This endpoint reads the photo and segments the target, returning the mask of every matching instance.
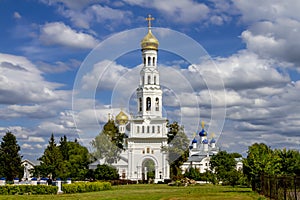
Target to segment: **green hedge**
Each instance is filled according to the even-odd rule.
[[[12,195],[19,194],[17,195],[30,194],[34,195],[37,194],[57,194],[58,188],[57,186],[38,185],[6,185],[4,186],[0,186],[0,195]]]
[[[63,193],[77,193],[90,192],[99,191],[108,190],[112,189],[111,184],[112,183],[106,182],[75,182],[77,183],[68,184],[64,184],[62,185],[62,189]]]

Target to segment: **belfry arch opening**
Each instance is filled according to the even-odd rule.
[[[152,98],[148,97],[146,99],[146,111],[150,111],[151,109],[151,99]]]

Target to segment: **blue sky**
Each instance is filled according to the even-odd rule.
[[[71,139],[77,138],[86,145],[99,132],[109,113],[116,115],[122,107],[127,113],[134,112],[134,90],[137,86],[139,79],[138,75],[141,58],[139,42],[134,49],[113,59],[104,58],[97,60],[97,52],[114,54],[113,46],[123,50],[132,45],[127,41],[119,41],[117,35],[140,41],[147,31],[145,17],[150,14],[155,17],[152,30],[159,40],[162,48],[167,46],[168,34],[175,34],[174,47],[180,49],[187,48],[186,52],[181,55],[161,49],[159,53],[159,65],[164,91],[164,103],[165,113],[171,121],[176,120],[183,124],[189,137],[199,130],[199,123],[201,119],[207,122],[206,128],[214,131],[218,138],[218,143],[222,149],[245,154],[248,146],[255,142],[262,142],[274,148],[291,148],[299,150],[300,140],[300,103],[299,99],[300,81],[300,39],[300,3],[296,0],[280,0],[254,1],[241,0],[173,1],[169,0],[161,1],[132,0],[116,1],[94,0],[90,1],[80,0],[17,0],[13,1],[2,0],[0,8],[1,43],[0,50],[0,136],[4,135],[8,129],[15,134],[21,147],[24,158],[35,159],[42,154],[52,132],[58,138],[64,135]],[[76,96],[75,82],[82,92],[91,92],[88,97]],[[192,42],[190,47],[179,39],[182,36]],[[201,45],[203,49],[192,51],[194,43]],[[193,59],[202,61],[192,62],[186,58],[195,55]],[[93,63],[89,67],[86,63]]]

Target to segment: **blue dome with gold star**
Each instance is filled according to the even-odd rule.
[[[207,132],[203,129],[199,132],[199,136],[204,137],[202,136],[207,136]]]
[[[211,143],[216,143],[216,141],[213,137],[210,142]]]
[[[208,144],[208,140],[206,139],[205,139],[201,142],[204,144]]]
[[[192,144],[197,143],[197,141],[195,137],[192,141]]]
[[[204,122],[202,121],[201,123],[202,129],[199,133],[199,135],[200,137],[207,136],[207,133],[204,129]]]

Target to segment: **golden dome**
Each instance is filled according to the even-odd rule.
[[[146,36],[141,40],[141,44],[142,50],[158,50],[158,47],[159,43],[156,37],[152,34],[151,29],[151,21],[155,20],[154,19],[151,15],[147,15],[149,16],[145,19],[148,21],[148,32]]]
[[[144,50],[158,50],[158,47],[159,43],[157,39],[152,33],[150,28],[148,29],[148,33],[141,41],[141,48]]]
[[[128,116],[122,111],[120,111],[120,112],[116,117],[116,121],[119,125],[123,125],[127,124],[128,120]]]

